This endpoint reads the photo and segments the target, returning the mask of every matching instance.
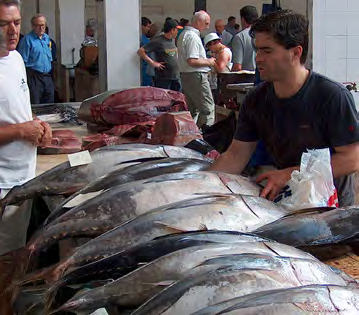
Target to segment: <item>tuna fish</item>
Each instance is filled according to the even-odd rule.
[[[282,314],[289,315],[322,314],[359,314],[359,288],[327,285],[311,285],[301,287],[264,291],[247,295],[220,303],[209,307],[194,313],[191,315],[217,315],[221,314],[232,315],[255,315],[259,314],[263,315]]]
[[[357,238],[359,234],[359,207],[355,207],[342,208],[324,211],[314,209],[308,213],[298,214],[286,217],[259,228],[253,233],[275,240],[279,242],[313,251],[314,254],[323,259],[334,258],[331,256],[339,253],[335,251],[328,251],[327,246],[343,243]],[[321,246],[325,246],[324,251],[320,251]]]
[[[177,157],[181,156],[180,152],[187,157],[192,157],[200,159],[205,159],[201,154],[186,148],[177,148],[162,146],[147,146],[143,147],[127,145],[125,146],[115,146],[104,149],[97,150],[91,153],[92,163],[75,167],[71,167],[69,162],[62,163],[21,186],[15,186],[0,202],[0,219],[6,205],[16,205],[21,204],[24,200],[33,198],[37,196],[56,194],[72,194],[79,190],[91,182],[108,173],[114,170],[129,165],[121,164],[121,163],[133,161],[140,161],[144,159],[157,159],[172,156]]]
[[[279,208],[269,201],[259,197],[232,195],[219,195],[211,197],[200,197],[195,199],[164,206],[142,215],[94,239],[78,248],[73,255],[60,264],[59,269],[66,269],[70,266],[77,266],[106,257],[117,252],[122,248],[133,245],[149,241],[156,237],[185,231],[189,231],[213,229],[234,231],[249,232],[260,226],[286,215],[286,211]],[[53,236],[46,235],[46,230],[40,238],[28,245],[28,249],[33,252],[53,241]],[[55,235],[61,236],[62,231],[67,230],[63,227],[73,224],[75,220],[70,221],[65,221],[63,226]],[[87,217],[81,227],[91,228]],[[53,227],[61,226],[61,224],[57,224]]]
[[[320,267],[312,272],[314,272],[308,279],[309,273],[306,268],[304,269],[291,270],[292,262],[287,266],[282,266],[278,269],[272,270],[260,269],[243,269],[237,264],[230,266],[220,267],[211,271],[199,272],[185,278],[170,286],[148,301],[131,315],[189,315],[206,307],[237,297],[244,296],[248,294],[269,290],[297,287],[309,282],[316,283],[322,281],[315,277],[320,275]]]
[[[210,163],[211,162],[197,159],[177,158],[167,158],[169,159],[164,159],[145,162],[139,164],[116,170],[106,175],[91,183],[61,203],[50,215],[46,221],[45,225],[57,218],[70,209],[63,206],[68,203],[73,199],[83,196],[91,197],[93,193],[97,193],[118,185],[140,180],[146,179],[160,175],[181,172],[193,172],[203,170],[209,167]]]
[[[259,269],[271,270],[280,266],[279,259],[276,260],[270,257],[277,255],[277,250],[287,254],[307,258],[298,261],[298,269],[307,266],[317,270],[316,280],[325,282],[331,272],[329,268],[323,270],[319,262],[320,267],[314,268],[316,262],[312,256],[298,250],[294,253],[287,252],[288,247],[280,244],[255,242],[246,242],[237,244],[209,244],[187,248],[173,252],[158,259],[107,285],[92,290],[76,296],[63,306],[60,310],[73,311],[86,311],[90,312],[98,308],[107,306],[112,304],[124,308],[132,308],[140,305],[172,283],[181,279],[189,273],[193,274],[197,277],[199,271],[192,269],[202,264],[208,259],[233,254],[254,253],[268,255],[259,262],[260,258],[243,255],[241,260],[238,258],[235,265],[239,269]],[[228,261],[222,263],[215,261],[212,265],[210,261],[198,268],[202,270],[208,270],[218,269],[217,265],[228,265]],[[344,285],[345,283],[341,278],[332,273],[332,282]],[[289,267],[286,276],[295,278],[294,272],[290,269],[296,264],[294,259]],[[277,249],[273,249],[273,244]],[[308,280],[311,277],[307,275]]]
[[[243,177],[218,173],[204,172],[195,173],[181,173],[167,174],[145,180],[114,187],[70,210],[35,235],[28,245],[29,251],[35,251],[50,245],[63,238],[75,236],[98,236],[111,229],[150,210],[173,202],[180,201],[193,197],[195,193],[203,194],[228,193],[234,192],[259,195],[259,187]],[[210,203],[217,202],[217,208],[229,206],[233,212],[243,208],[252,215],[257,224],[251,226],[254,228],[273,221],[285,215],[285,211],[262,199],[256,198],[233,198],[223,196],[219,199],[210,199]],[[252,213],[251,206],[255,212],[262,208],[261,217],[257,218]],[[203,200],[199,204],[209,207],[209,201]],[[76,197],[67,204],[75,205]],[[263,211],[265,207],[269,207],[273,211]],[[249,231],[242,228],[237,231]],[[246,200],[250,203],[247,207]]]

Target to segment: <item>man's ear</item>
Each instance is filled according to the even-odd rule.
[[[299,62],[301,58],[303,53],[303,48],[301,46],[297,46],[293,48],[292,49],[293,55],[293,59],[295,60],[299,60]]]

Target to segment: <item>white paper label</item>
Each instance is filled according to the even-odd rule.
[[[68,157],[71,167],[79,166],[82,165],[86,165],[92,163],[92,159],[90,154],[89,151],[84,151],[80,152],[68,155]]]

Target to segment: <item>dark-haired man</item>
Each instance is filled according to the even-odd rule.
[[[155,37],[147,44],[141,47],[138,51],[139,56],[151,66],[155,69],[155,86],[159,88],[170,89],[176,91],[181,91],[181,86],[179,78],[178,55],[177,47],[176,47],[174,39],[177,37],[178,29],[182,29],[174,19],[170,19],[165,22],[163,30],[164,34]],[[148,55],[152,53],[155,53],[155,60]]]
[[[263,141],[278,170],[266,173],[258,177],[258,183],[266,179],[267,183],[261,195],[271,200],[275,198],[291,177],[292,171],[299,169],[301,155],[309,149],[330,148],[332,155],[332,167],[339,198],[340,207],[354,204],[354,194],[352,174],[359,169],[359,125],[358,116],[352,95],[344,86],[316,73],[307,70],[304,65],[308,55],[309,38],[308,31],[309,23],[305,17],[287,10],[270,13],[260,18],[251,28],[251,33],[254,38],[257,52],[256,61],[262,79],[266,81],[257,86],[246,98],[240,110],[238,125],[234,139],[228,151],[219,158],[210,169],[238,174],[243,171],[259,140]]]
[[[225,30],[228,32],[233,36],[237,33],[236,32],[234,28],[234,27],[236,23],[236,17],[232,16],[231,15],[228,19],[228,22],[226,26],[225,25]]]
[[[142,17],[141,19],[142,31],[140,46],[141,47],[149,43],[150,39],[149,40],[148,34],[151,28],[152,22],[151,20],[146,17]],[[144,86],[152,86],[152,79],[150,75],[148,75],[147,71],[148,65],[146,61],[142,60],[141,65],[141,85]]]
[[[250,28],[253,23],[258,19],[258,14],[257,9],[253,6],[244,6],[240,11],[241,21],[242,27],[242,31],[236,33],[232,40],[231,45],[233,56],[232,62],[233,62],[232,72],[244,70],[254,71],[256,67],[255,64],[255,52],[252,43],[252,39],[249,33]]]
[[[35,176],[36,160],[36,146],[47,146],[51,140],[51,129],[48,124],[32,118],[29,91],[26,80],[26,72],[23,60],[20,54],[15,50],[18,43],[21,25],[20,0],[0,0],[0,198],[4,198],[12,187],[24,184]],[[25,245],[27,229],[31,213],[31,201],[29,200],[18,206],[6,206],[0,224],[0,255],[17,249]]]

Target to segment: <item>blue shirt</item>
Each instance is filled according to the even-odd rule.
[[[42,73],[50,73],[52,68],[52,55],[50,41],[50,37],[46,34],[43,35],[41,39],[32,31],[28,34],[20,41],[18,51],[23,57],[26,68],[30,68],[34,70],[38,71]]]

